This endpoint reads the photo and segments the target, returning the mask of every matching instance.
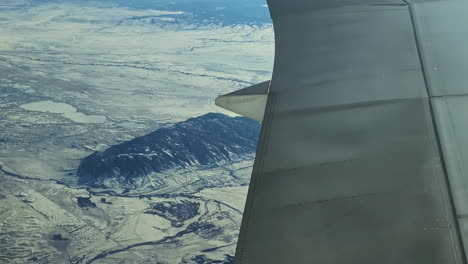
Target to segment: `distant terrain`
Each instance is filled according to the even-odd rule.
[[[0,6],[0,161],[0,263],[77,264],[155,263],[162,264],[232,264],[254,158],[260,124],[245,118],[226,116],[227,112],[213,105],[215,96],[271,79],[274,49],[274,36],[266,2],[262,0],[105,0],[82,1],[60,0],[1,0]]]

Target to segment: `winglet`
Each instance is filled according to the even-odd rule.
[[[218,106],[231,111],[238,114],[248,117],[261,122],[263,118],[266,106],[270,82],[271,81],[267,81],[224,95],[220,96],[215,99],[215,104]]]

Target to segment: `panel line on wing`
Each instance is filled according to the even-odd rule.
[[[445,156],[443,150],[440,138],[440,133],[437,125],[432,100],[428,101],[429,106],[430,114],[432,121],[433,129],[435,136],[437,147],[439,153],[441,166],[443,171],[445,183],[448,188],[447,188],[449,204],[451,205],[449,210],[451,211],[452,215],[456,217],[457,215],[452,189],[445,160]],[[424,54],[424,50],[422,44],[420,40],[420,33],[414,13],[414,6],[409,3],[408,9],[413,30],[419,60],[424,81],[428,96],[432,95],[431,94],[431,83],[428,76],[426,68],[426,62]],[[454,221],[455,232],[456,232],[454,239],[452,231],[450,233],[452,237],[452,243],[456,244],[458,243],[460,250],[459,250],[463,257],[462,259],[463,263],[467,263],[466,253],[464,249],[464,243],[458,221]],[[453,255],[454,259],[456,259],[456,249],[452,247]],[[449,218],[448,214],[446,218]]]

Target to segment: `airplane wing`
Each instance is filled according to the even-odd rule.
[[[368,264],[443,264],[466,263],[464,245],[468,244],[468,141],[468,2],[461,0],[414,0],[409,2],[394,0],[268,0],[274,25],[276,46],[273,76],[269,86],[261,133],[235,258],[235,264],[341,264],[345,263]]]

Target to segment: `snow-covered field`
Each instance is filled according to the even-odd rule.
[[[134,263],[145,263],[145,261],[164,260],[160,263],[181,263],[184,258],[188,259],[204,251],[219,247],[225,248],[220,252],[210,251],[216,259],[223,258],[224,252],[233,255],[246,194],[247,186],[218,188],[208,189],[198,193],[182,195],[147,195],[143,197],[121,196],[98,192],[91,195],[90,201],[97,206],[80,208],[75,197],[89,197],[90,193],[83,189],[68,188],[51,182],[18,179],[0,174],[1,185],[0,192],[4,197],[0,203],[0,263],[24,263],[29,260],[33,263],[65,263],[70,260],[74,263],[115,263],[115,258],[126,259],[135,257]],[[156,205],[167,202],[172,210],[159,215],[151,211],[152,205]],[[172,220],[188,210],[194,210],[190,216],[181,219],[176,225]],[[191,203],[190,207],[177,209],[174,205],[186,203]],[[147,255],[144,251],[155,247],[159,250]],[[53,240],[59,233],[64,240]]]
[[[221,110],[212,104],[217,95],[270,79],[274,53],[272,25],[267,23],[221,23],[196,19],[194,14],[176,9],[137,8],[114,4],[110,1],[83,1],[1,0],[0,6],[0,263],[123,263],[212,263],[210,259],[232,263],[253,157],[209,167],[202,166],[150,175],[131,188],[119,185],[109,189],[93,189],[77,185],[76,169],[80,160],[92,153],[194,116]],[[153,183],[164,176],[164,189]],[[80,205],[78,197],[90,203]]]
[[[112,113],[112,121],[119,123],[132,115],[153,120],[181,119],[213,111],[213,97],[242,87],[270,79],[273,55],[273,34],[271,24],[257,25],[242,24],[225,26],[214,24],[193,25],[183,17],[180,22],[158,23],[158,18],[172,18],[177,21],[184,13],[153,10],[134,10],[90,2],[58,2],[37,4],[24,7],[13,0],[12,5],[0,9],[2,16],[0,23],[0,66],[9,70],[2,77],[3,89],[24,93],[29,90],[25,103],[34,102],[43,97],[65,99],[59,102],[75,105],[79,99],[78,112],[92,112],[105,116],[118,109],[121,114]]]

